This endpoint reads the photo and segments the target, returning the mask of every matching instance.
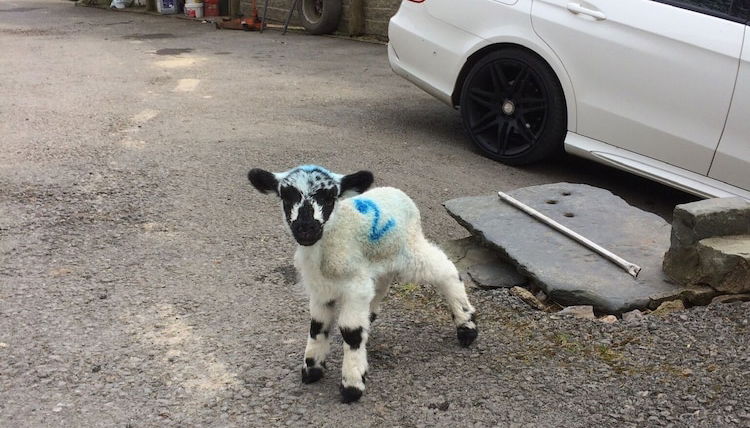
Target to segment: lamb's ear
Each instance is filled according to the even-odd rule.
[[[248,176],[250,182],[257,190],[263,193],[274,193],[278,195],[278,182],[274,174],[262,169],[254,168],[249,171]]]
[[[341,180],[341,194],[343,195],[347,192],[363,193],[371,186],[374,180],[373,174],[369,171],[362,170],[355,173],[344,176]]]

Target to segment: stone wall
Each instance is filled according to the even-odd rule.
[[[398,10],[401,0],[343,0],[341,21],[338,28],[338,33],[345,35],[371,35],[383,40],[387,40],[387,30],[389,18]],[[269,0],[268,21],[274,23],[283,23],[293,0]],[[352,12],[358,8],[351,8],[352,1],[361,1],[363,8],[363,24],[360,29],[351,28]],[[246,16],[250,16],[251,1],[247,0],[241,0],[241,11]],[[258,14],[262,17],[264,0],[256,0]],[[290,25],[300,25],[298,14],[295,12]]]

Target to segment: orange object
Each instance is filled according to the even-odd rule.
[[[219,16],[219,0],[204,0],[203,5],[204,3],[204,17],[212,17]]]
[[[259,18],[256,6],[256,0],[252,0],[251,4],[252,16],[233,19],[224,18],[221,22],[215,22],[216,28],[219,29],[229,29],[251,31],[262,30],[263,24]]]

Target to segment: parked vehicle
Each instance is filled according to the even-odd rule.
[[[442,101],[459,109],[467,134],[484,155],[510,165],[533,163],[562,150],[620,168],[704,197],[741,196],[750,200],[750,32],[746,26],[750,17],[750,0],[462,0],[459,8],[454,0],[404,0],[389,26],[388,58],[394,71]]]

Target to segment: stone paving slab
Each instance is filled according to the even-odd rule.
[[[533,280],[555,301],[564,305],[592,305],[598,312],[619,313],[638,308],[648,308],[650,295],[681,292],[682,287],[668,282],[661,269],[663,255],[670,245],[670,225],[660,217],[631,206],[622,199],[603,189],[581,184],[556,183],[518,189],[508,194],[628,260],[643,267],[639,277],[635,279],[606,259],[499,199],[496,195],[458,198],[443,203],[446,209],[458,222],[514,263],[520,272]]]

